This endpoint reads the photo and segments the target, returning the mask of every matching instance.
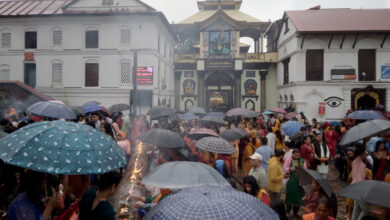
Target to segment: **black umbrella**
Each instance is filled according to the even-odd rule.
[[[199,140],[205,137],[211,137],[209,136],[217,137],[219,136],[216,132],[210,129],[204,128],[200,128],[195,130],[189,133],[188,137],[194,140]]]
[[[390,121],[386,120],[378,119],[377,120],[373,120],[362,123],[350,129],[343,137],[340,142],[340,145],[347,145],[363,139],[365,138],[374,136],[386,131],[390,130]]]
[[[200,122],[205,125],[224,126],[228,125],[227,124],[226,121],[218,117],[210,116],[206,116],[202,118],[201,118]]]
[[[321,189],[325,192],[326,195],[330,200],[332,204],[333,212],[334,216],[336,216],[338,207],[337,204],[337,198],[331,186],[326,179],[317,172],[316,171],[300,167],[296,167],[296,173],[298,177],[299,181],[302,186],[308,186],[307,188],[311,189],[312,180],[314,179],[319,185]]]
[[[123,111],[130,110],[130,105],[122,103],[121,104],[117,104],[113,105],[108,108],[108,112],[112,113],[115,112],[121,112]]]
[[[207,113],[204,108],[193,106],[191,108],[190,106],[189,112],[196,114],[207,114]]]
[[[80,106],[70,106],[70,108],[76,115],[80,115],[84,114],[84,108]]]
[[[54,100],[56,101],[46,101],[38,102],[28,107],[27,111],[37,115],[46,117],[62,119],[75,119],[77,118],[73,111],[67,106],[62,102],[60,101]]]
[[[368,180],[366,181],[362,181],[348,186],[344,188],[337,192],[337,194],[343,197],[349,198],[360,201],[363,201],[367,203],[378,205],[384,207],[390,208],[390,204],[389,200],[390,196],[390,184],[382,181]]]
[[[241,129],[229,129],[227,130],[226,130],[221,133],[221,137],[225,139],[226,140],[231,142],[241,138],[247,135],[248,134]],[[241,132],[242,131],[244,132]]]
[[[153,120],[160,119],[158,118],[164,117],[168,117],[174,113],[174,110],[169,108],[166,106],[155,106],[157,107],[152,107],[147,113],[151,118]]]
[[[169,148],[177,148],[184,147],[185,143],[181,137],[176,133],[172,131],[164,129],[152,129],[147,132],[139,137],[139,141],[156,146],[160,147]]]

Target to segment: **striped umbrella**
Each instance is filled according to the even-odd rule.
[[[235,152],[236,152],[236,150],[229,142],[222,138],[214,137],[205,137],[196,142],[196,147],[209,152],[212,152],[220,154],[231,154]]]

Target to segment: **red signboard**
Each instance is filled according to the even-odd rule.
[[[326,111],[326,103],[324,102],[320,102],[319,105],[318,114],[322,116],[325,115]]]
[[[153,67],[138,67],[137,70],[137,84],[146,85],[152,85],[153,83]]]
[[[34,59],[34,53],[32,52],[25,52],[24,55],[24,59],[27,61],[33,61]]]

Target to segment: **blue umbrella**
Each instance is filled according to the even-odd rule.
[[[207,116],[211,116],[221,118],[225,118],[225,115],[221,112],[211,112],[207,114]]]
[[[296,121],[288,121],[282,124],[282,130],[284,134],[290,137],[291,137],[298,133],[303,125],[300,123]]]
[[[262,115],[271,115],[275,114],[275,113],[267,110],[263,112]]]
[[[0,159],[9,164],[45,173],[70,175],[77,174],[101,174],[126,166],[125,152],[118,146],[114,140],[105,134],[89,126],[60,120],[58,121],[48,121],[31,124],[11,134],[0,140]]]
[[[378,112],[371,110],[359,110],[351,113],[346,117],[350,119],[361,120],[368,120],[383,119],[384,117],[383,115]]]
[[[169,196],[165,198],[146,215],[145,219],[161,220],[164,219],[209,220],[223,220],[228,219],[232,220],[253,219],[275,220],[279,219],[278,215],[269,207],[255,197],[243,192],[237,191],[231,187],[203,186],[205,187],[200,187],[184,189],[178,193]]]
[[[90,101],[88,102],[83,104],[82,107],[91,106],[98,106],[102,103],[95,101]]]
[[[41,116],[59,119],[75,119],[77,118],[73,111],[63,103],[60,101],[41,101],[43,102],[38,102],[28,107],[27,110],[28,111],[34,114]]]
[[[179,118],[182,120],[190,120],[196,119],[200,118],[193,113],[189,112],[184,114]]]
[[[102,107],[96,105],[92,105],[90,106],[86,106],[82,107],[84,108],[84,114],[90,113],[103,110]]]

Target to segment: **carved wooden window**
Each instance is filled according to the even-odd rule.
[[[52,66],[52,84],[55,85],[62,85],[63,81],[63,67],[62,63],[53,63]]]
[[[306,55],[306,81],[323,81],[323,68],[324,62],[324,51],[322,50],[307,50]]]

